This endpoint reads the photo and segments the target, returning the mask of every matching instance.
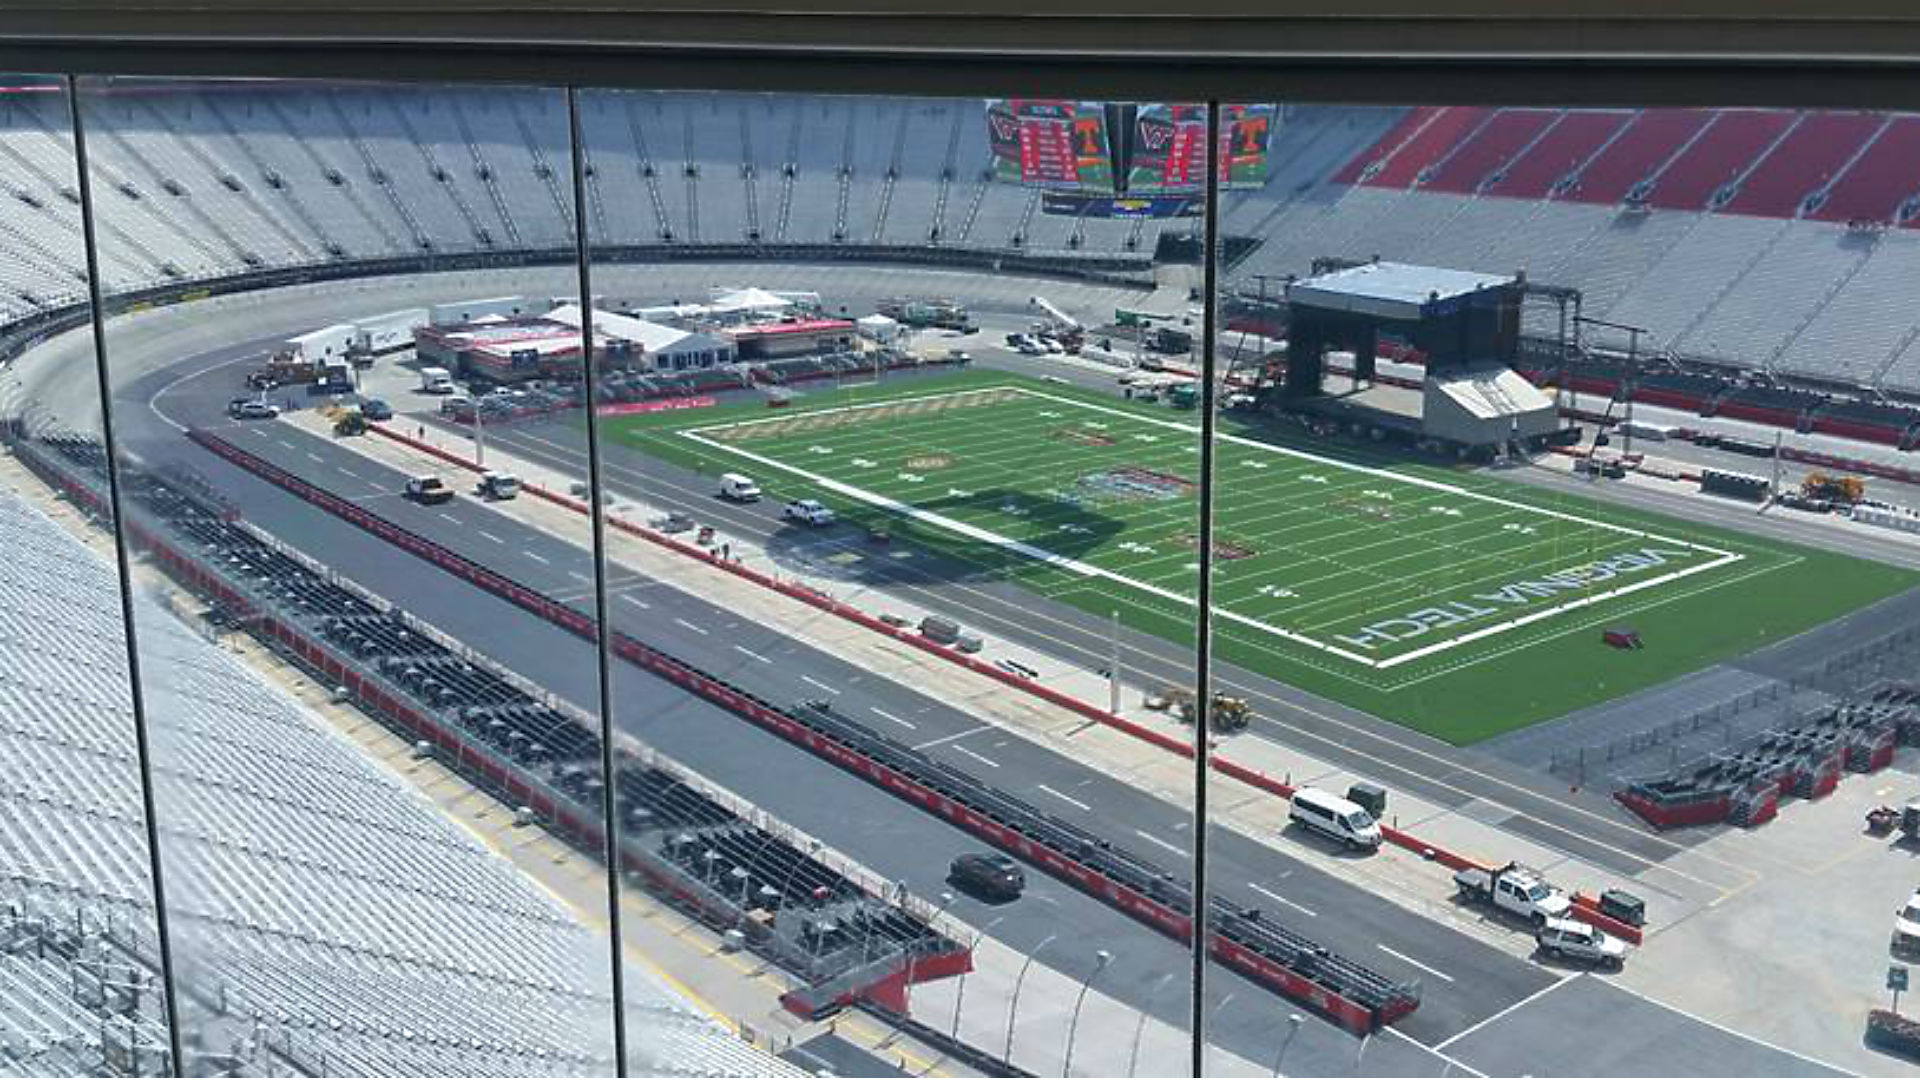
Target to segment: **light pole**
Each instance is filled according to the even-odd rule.
[[[1037,945],[1027,956],[1018,973],[1009,1005],[1007,1031],[1002,1060],[1011,1063],[1011,1056],[1014,1038],[1014,1027],[1020,993],[1026,976],[1033,962],[1045,947],[1057,938],[1058,934],[1050,934]]]
[[[1160,989],[1172,975],[1170,971],[1154,983],[1145,999],[1145,1005],[1140,1009],[1130,1052],[1127,1076],[1132,1077],[1137,1074],[1137,1062],[1145,1025],[1148,1018],[1148,1009]]]
[[[1095,952],[1096,966],[1083,982],[1071,1015],[1062,1072],[1063,1077],[1071,1077],[1071,1065],[1078,1023],[1084,1003],[1093,982],[1113,960],[1113,954],[1107,950],[1102,949]]]
[[[1292,1043],[1297,1036],[1305,1018],[1300,1013],[1291,1013],[1288,1018],[1288,1029],[1285,1037],[1276,1056],[1272,1072],[1273,1077],[1277,1078],[1282,1076],[1284,1059]]]
[[[956,1001],[949,1036],[958,1042],[966,978],[971,970],[971,965],[960,973],[956,988]],[[970,954],[976,955],[980,944],[988,934],[1006,916],[1002,915],[996,917],[985,926],[976,932],[970,945]]]
[[[1121,710],[1122,685],[1120,639],[1120,615],[1118,609],[1114,609],[1111,616],[1110,631],[1110,664],[1109,668],[1110,688],[1110,712],[1117,715]]]
[[[473,430],[475,449],[475,462],[476,466],[484,467],[484,437],[482,417],[483,411],[480,400],[475,399],[473,403]]]

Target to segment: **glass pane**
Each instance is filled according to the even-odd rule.
[[[102,262],[112,269],[107,340],[117,439],[144,573],[138,634],[189,1046],[251,1074],[604,1074],[614,1071],[606,886],[601,860],[600,739],[590,538],[562,508],[567,489],[508,485],[486,445],[491,431],[575,402],[581,355],[561,336],[521,340],[500,325],[542,310],[573,281],[565,95],[533,89],[89,79],[82,107]],[[521,252],[502,269],[488,249]]]
[[[1818,898],[1746,868],[1840,842],[1803,817],[1753,832],[1729,863],[1689,862],[1711,834],[1679,826],[1767,821],[1790,794],[1825,794],[1850,760],[1864,770],[1889,753],[1912,622],[1900,601],[1862,610],[1912,587],[1911,557],[1871,522],[1901,528],[1914,497],[1898,451],[1916,415],[1904,397],[1913,380],[1912,117],[1872,113],[1776,110],[1290,105],[1271,113],[1267,175],[1225,200],[1219,534],[1250,554],[1221,564],[1215,624],[1223,681],[1243,688],[1257,719],[1222,756],[1298,784],[1276,846],[1368,890],[1329,902],[1288,879],[1250,879],[1296,926],[1394,985],[1418,985],[1419,1007],[1369,1044],[1335,1035],[1311,1017],[1275,1040],[1288,1072],[1372,1072],[1562,1072],[1593,1067],[1584,1039],[1537,1045],[1516,1033],[1549,1017],[1616,1016],[1639,1036],[1610,1070],[1745,1072],[1784,1066],[1786,1051],[1864,1072],[1886,1064],[1851,1024],[1820,1032],[1798,1021],[1795,1003],[1750,1000],[1750,979],[1699,959],[1771,917],[1820,926],[1847,924],[1843,894],[1895,906],[1910,886],[1858,863]],[[1602,979],[1561,980],[1624,947],[1630,982],[1658,1005]],[[1673,931],[1640,951],[1636,895]],[[1875,1008],[1874,986],[1835,969],[1831,978],[1857,987],[1840,1013]],[[1799,981],[1828,966],[1782,933]],[[1878,908],[1856,936],[1862,956],[1885,948]],[[1381,844],[1354,822],[1362,812],[1383,828]]]
[[[602,365],[599,414],[618,625],[646,647],[728,685],[669,683],[624,669],[615,688],[617,721],[655,756],[752,801],[753,829],[715,811],[664,805],[628,822],[630,844],[720,893],[710,921],[741,926],[745,945],[796,980],[788,1013],[819,1016],[839,994],[861,992],[872,1006],[822,1037],[789,1017],[772,1024],[799,1065],[851,1071],[934,1061],[946,1040],[1041,1075],[1173,1074],[1189,1069],[1187,899],[1193,845],[1191,768],[1180,721],[1140,708],[1145,688],[1191,683],[1197,439],[1190,418],[1125,398],[1120,384],[1134,351],[1116,313],[1152,310],[1191,332],[1199,194],[1192,172],[1134,152],[1135,130],[1181,109],[1119,103],[592,91],[581,96]],[[1125,676],[1128,735],[1106,716],[1116,611],[1130,670],[1155,657],[1153,678]]]
[[[0,223],[0,421],[8,451],[0,466],[0,764],[0,942],[0,1071],[23,1075],[168,1075],[172,1071],[125,631],[102,449],[102,400],[96,372],[70,115],[64,83],[9,75],[0,102],[0,146],[9,188]]]

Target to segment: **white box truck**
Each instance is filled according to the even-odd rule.
[[[369,358],[408,347],[414,343],[413,332],[416,328],[427,325],[429,317],[428,308],[415,308],[375,316],[355,323],[355,351],[358,356]]]
[[[451,394],[456,388],[449,371],[442,367],[425,367],[420,370],[420,392],[432,394]]]

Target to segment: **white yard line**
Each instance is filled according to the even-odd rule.
[[[1221,435],[1222,440],[1284,456],[1525,512],[1718,556],[1712,560],[1616,588],[1582,596],[1382,659],[1373,657],[1268,622],[1216,607],[1215,616],[1375,670],[1389,669],[1450,649],[1559,615],[1740,561],[1744,556],[1708,546],[1534,506],[1419,477],[1349,463],[1237,436]],[[701,432],[780,422],[784,417],[684,429],[680,434],[713,450],[733,454],[777,470],[797,475],[828,490],[1028,557],[1079,576],[1104,579],[1190,607],[1198,603],[1194,598],[1076,559],[792,465],[778,459],[705,437]],[[1017,393],[1144,423],[1198,434],[1198,428],[1015,386]],[[873,403],[810,411],[807,415],[873,409],[889,403]]]
[[[1266,888],[1256,883],[1249,883],[1250,888],[1273,900],[1298,911],[1310,917],[1318,917],[1317,912]]]

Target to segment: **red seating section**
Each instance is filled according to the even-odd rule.
[[[1371,187],[1408,188],[1420,173],[1438,161],[1483,124],[1493,110],[1467,107],[1452,107],[1432,111],[1422,126],[1390,151],[1390,155],[1366,183]]]
[[[1577,201],[1604,204],[1620,203],[1635,185],[1651,176],[1709,123],[1713,114],[1704,110],[1680,109],[1676,110],[1650,110],[1639,113],[1623,132],[1582,170],[1576,186],[1565,196]]]
[[[1920,161],[1920,116],[1903,116],[1895,118],[1833,186],[1828,199],[1812,216],[1823,220],[1838,221],[1860,220],[1891,221],[1902,203],[1920,191],[1920,170],[1913,164]]]
[[[1558,182],[1572,174],[1611,140],[1633,118],[1633,114],[1624,112],[1566,112],[1523,154],[1507,167],[1505,176],[1484,189],[1483,193],[1518,198],[1545,198]]]
[[[1885,122],[1878,114],[1824,112],[1803,114],[1797,125],[1760,161],[1742,183],[1737,195],[1724,206],[1728,212],[1759,216],[1794,217],[1807,196],[1825,187],[1861,150]]]
[[[1905,204],[1920,195],[1920,115],[1751,109],[1572,110],[1432,106],[1410,109],[1388,133],[1333,174],[1334,183],[1530,199],[1556,199],[1605,205],[1622,203],[1639,187],[1654,208],[1788,218],[1804,216],[1827,221],[1894,221]],[[1920,214],[1898,223],[1920,228]],[[1731,192],[1722,206],[1713,202],[1722,191]]]
[[[1795,121],[1795,113],[1757,110],[1729,110],[1719,112],[1704,132],[1670,162],[1657,179],[1649,201],[1652,206],[1670,209],[1705,210],[1715,190],[1735,179]]]
[[[1533,142],[1559,116],[1556,112],[1545,110],[1500,110],[1445,158],[1422,185],[1435,190],[1470,194]]]

